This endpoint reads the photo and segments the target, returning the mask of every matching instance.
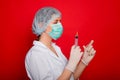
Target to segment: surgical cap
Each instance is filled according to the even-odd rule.
[[[37,35],[37,36],[41,35],[41,33],[45,31],[49,23],[55,19],[56,18],[61,17],[61,15],[60,11],[52,7],[45,7],[37,11],[37,13],[35,15],[34,20],[33,18],[32,29],[33,33]],[[53,17],[53,15],[54,15],[54,16]]]

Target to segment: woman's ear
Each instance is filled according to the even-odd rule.
[[[49,25],[48,25],[45,31],[46,32],[48,33],[52,31],[52,27]]]

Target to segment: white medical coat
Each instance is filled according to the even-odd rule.
[[[54,48],[58,56],[58,57],[54,54],[53,53],[53,52],[42,43],[39,41],[34,41],[33,44],[34,45],[28,52],[25,59],[25,66],[28,76],[31,80],[57,80],[57,79],[62,73],[67,63],[67,59],[66,58],[63,54],[58,46],[54,43],[52,43],[52,45]],[[70,80],[74,80],[73,75],[72,75],[70,79]]]

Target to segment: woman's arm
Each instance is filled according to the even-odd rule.
[[[94,41],[92,39],[91,41],[87,46],[83,46],[84,48],[84,53],[81,61],[77,67],[74,73],[74,76],[75,80],[79,79],[80,76],[86,67],[91,61],[94,57],[96,52],[96,49],[95,51],[92,45]]]
[[[57,80],[70,80],[71,75],[73,74],[75,80],[78,80],[80,76],[86,67],[86,65],[84,63],[80,62],[75,71],[74,74],[69,70],[65,68],[62,74]]]
[[[79,46],[74,47],[76,46],[72,46],[71,52],[70,53],[70,57],[68,63],[65,68],[63,72],[57,80],[69,80],[73,72],[75,71],[76,67],[80,60],[82,55],[82,53]]]
[[[56,80],[70,80],[70,76],[71,78],[72,72],[71,71],[65,68],[63,72],[59,78]]]
[[[75,80],[78,80],[82,73],[86,67],[86,65],[81,61],[78,65],[73,75]]]

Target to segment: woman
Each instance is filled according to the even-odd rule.
[[[29,78],[32,80],[75,80],[79,79],[79,78],[81,74],[85,68],[93,58],[96,51],[94,49],[92,45],[93,41],[93,40],[86,46],[84,46],[84,55],[80,48],[81,47],[73,45],[71,49],[69,61],[66,58],[63,54],[61,50],[56,44],[52,42],[52,39],[57,40],[61,35],[63,31],[63,27],[60,21],[61,19],[61,14],[57,9],[50,7],[45,7],[41,9],[40,9],[36,14],[34,18],[32,28],[34,33],[38,36],[39,36],[38,40],[33,41],[33,46],[28,52],[26,56],[25,63],[26,70]]]

